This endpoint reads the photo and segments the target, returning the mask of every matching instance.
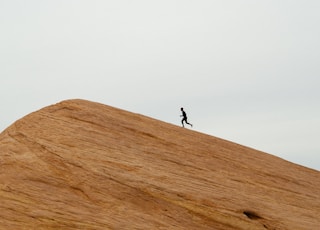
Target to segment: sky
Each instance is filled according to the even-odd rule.
[[[193,130],[221,138],[265,152],[313,169],[320,170],[320,89],[320,0],[270,0],[266,1],[248,0],[160,0],[125,0],[0,0],[0,132],[17,120],[30,113],[63,100],[79,98],[101,103],[158,119],[176,125],[181,125],[180,107],[184,107]]]

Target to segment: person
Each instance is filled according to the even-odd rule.
[[[182,116],[181,114],[180,117],[183,117],[182,121],[181,119],[182,127],[184,127],[184,122],[192,127],[193,126],[190,122],[189,124],[187,120],[187,115],[183,108],[181,107]]]

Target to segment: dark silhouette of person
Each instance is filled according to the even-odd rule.
[[[181,121],[183,128],[184,126],[184,122],[192,127],[193,126],[190,122],[189,124],[187,120],[187,115],[183,108],[181,106],[181,109],[182,115],[179,116],[184,118],[181,120]]]

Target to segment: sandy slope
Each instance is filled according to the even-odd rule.
[[[320,172],[296,165],[273,156],[230,142],[146,117],[99,104],[82,100],[69,100],[45,108],[29,115],[16,122],[0,135],[0,229],[224,229],[282,229],[294,230],[305,229],[320,229]]]

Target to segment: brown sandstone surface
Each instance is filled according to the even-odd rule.
[[[0,229],[198,229],[218,230],[239,229],[248,230],[252,229],[307,230],[320,229],[320,172],[297,165],[268,154],[218,138],[196,132],[143,116],[100,104],[82,100],[69,100],[42,109],[19,120],[0,134]]]

